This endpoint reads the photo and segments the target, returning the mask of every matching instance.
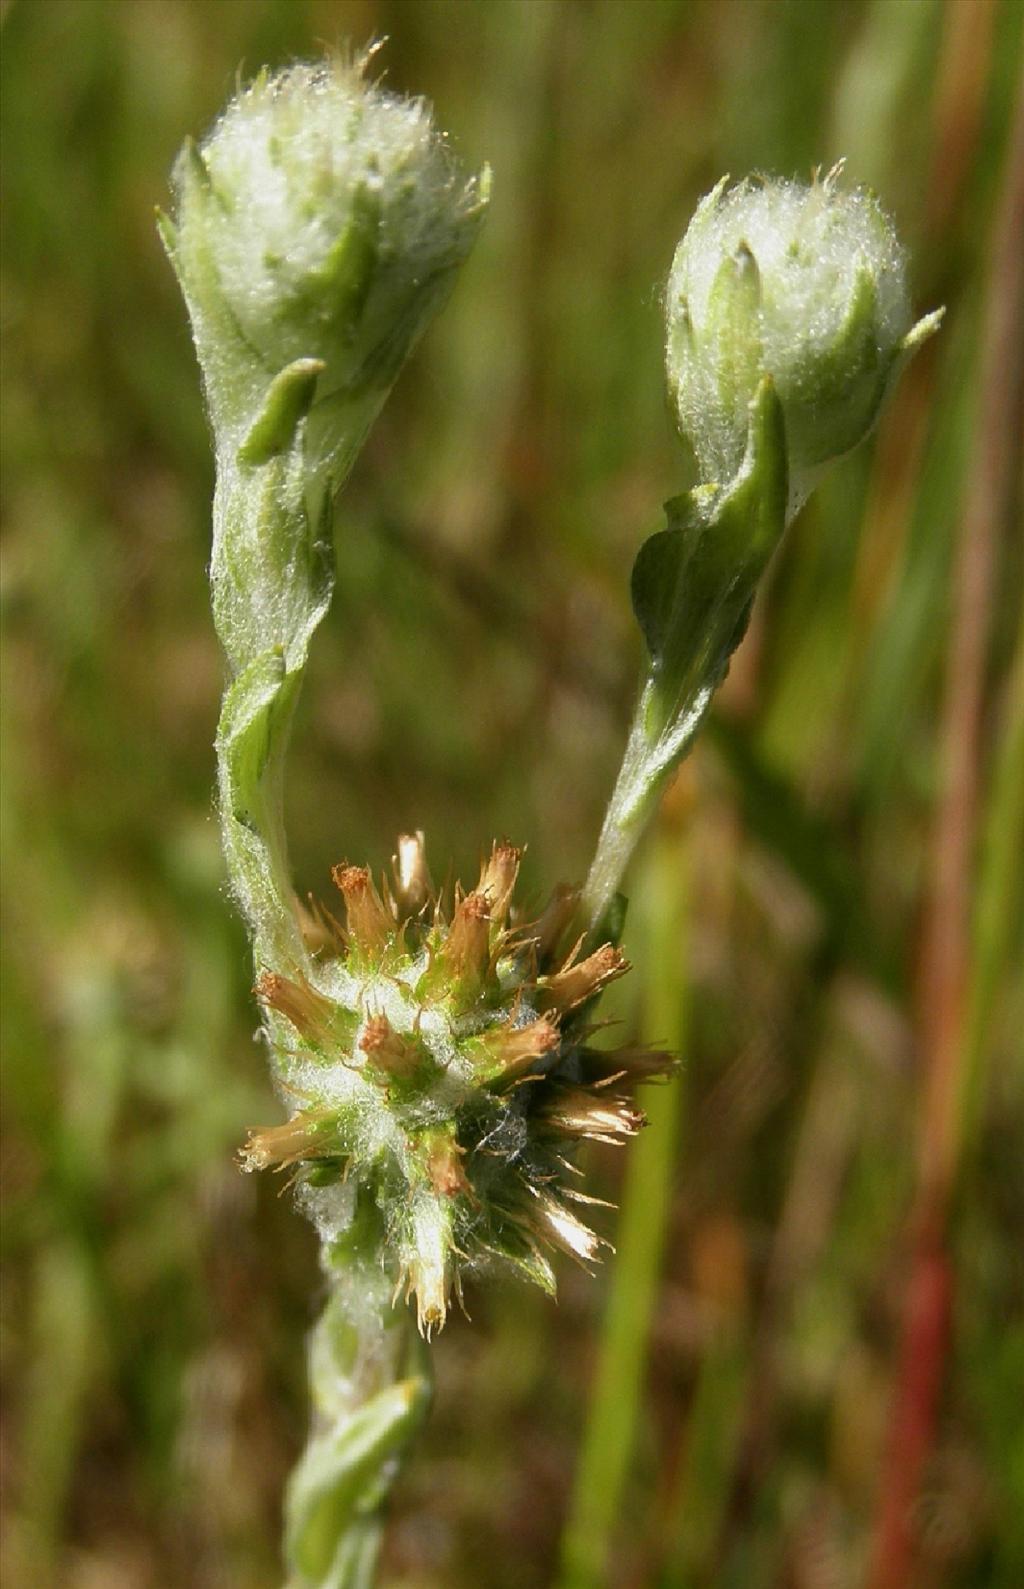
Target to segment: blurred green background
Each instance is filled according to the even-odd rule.
[[[877,186],[911,249],[917,309],[949,305],[944,329],[911,366],[873,442],[837,469],[792,529],[709,726],[633,869],[627,946],[637,966],[614,1005],[625,1031],[676,1044],[686,1059],[680,1079],[647,1095],[653,1124],[628,1154],[592,1153],[591,1187],[622,1204],[601,1226],[619,1250],[593,1280],[563,1263],[558,1307],[517,1285],[478,1286],[437,1344],[438,1395],[428,1431],[397,1495],[384,1583],[415,1589],[838,1589],[1024,1585],[1024,1115],[1021,861],[1024,737],[1019,453],[1022,340],[1004,333],[1021,247],[1007,249],[1024,8],[1012,0],[10,0],[2,7],[4,216],[3,869],[4,896],[3,1565],[7,1589],[256,1589],[276,1583],[280,1492],[305,1430],[304,1337],[320,1297],[314,1240],[273,1181],[241,1176],[232,1157],[248,1126],[277,1118],[258,1045],[245,939],[225,896],[212,802],[213,736],[222,677],[205,588],[212,467],[185,314],[152,224],[180,140],[207,127],[241,72],[385,34],[387,84],[430,97],[467,165],[493,164],[495,197],[482,241],[379,421],[338,509],[338,593],[315,650],[292,753],[288,816],[300,886],[324,893],[332,861],[387,863],[398,830],[425,827],[436,873],[468,874],[494,834],[527,843],[527,889],[583,876],[621,750],[641,652],[628,604],[628,569],[663,500],[691,482],[662,394],[660,284],[694,202],[723,171],[803,174],[846,155],[850,178]]]

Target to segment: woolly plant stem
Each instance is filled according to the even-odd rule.
[[[283,772],[292,716],[313,632],[328,609],[332,587],[329,498],[323,497],[317,535],[290,455],[253,467],[220,457],[212,567],[215,621],[234,673],[224,697],[216,742],[223,842],[231,887],[251,928],[257,973],[269,965],[311,970],[292,896],[283,818]],[[321,1263],[330,1291],[310,1348],[311,1427],[308,1444],[288,1488],[284,1550],[290,1567],[289,1588],[371,1589],[382,1528],[382,1508],[402,1454],[421,1420],[430,1396],[429,1364],[407,1310],[393,1308],[390,1284],[379,1263],[379,1239],[372,1210],[366,1210],[341,1241],[321,1235]],[[291,547],[284,569],[265,566],[266,548]],[[303,446],[300,424],[293,448]]]
[[[656,810],[668,780],[692,744],[710,698],[710,691],[700,688],[695,699],[688,702],[672,735],[659,742],[658,736],[650,733],[649,720],[655,684],[650,678],[645,681],[629,731],[626,748],[604,818],[596,850],[582,894],[582,908],[590,929],[599,935],[600,925],[612,904],[633,853]]]
[[[692,744],[715,691],[746,628],[756,586],[785,529],[788,484],[783,415],[772,380],[764,378],[747,410],[747,444],[742,463],[726,489],[706,486],[666,503],[667,528],[649,538],[639,552],[632,575],[632,602],[647,643],[649,662],[622,761],[583,894],[583,905],[590,928],[596,933],[611,907],[624,871],[668,780]]]
[[[187,301],[213,429],[217,469],[210,573],[215,624],[230,668],[216,739],[220,818],[230,887],[251,933],[258,988],[278,989],[279,1001],[264,995],[264,1023],[273,1073],[285,1102],[293,1109],[304,1037],[327,1006],[291,882],[284,823],[284,765],[291,723],[312,637],[329,606],[333,587],[332,502],[405,358],[447,293],[477,231],[486,182],[463,184],[425,106],[384,94],[365,79],[363,62],[334,59],[258,78],[238,94],[200,148],[188,140],[174,169],[174,217],[159,216],[161,235]],[[328,1297],[310,1352],[313,1416],[309,1442],[287,1491],[285,1548],[291,1589],[367,1589],[373,1579],[384,1499],[430,1396],[424,1358],[407,1309],[394,1310],[379,1207],[347,1178],[345,1155],[337,1153],[326,1182],[304,1172],[299,1196],[318,1229]],[[266,1163],[303,1169],[322,1110],[273,1128],[247,1167]],[[365,1084],[352,1114],[373,1115],[375,1095]],[[331,1015],[332,1042],[344,1023]]]

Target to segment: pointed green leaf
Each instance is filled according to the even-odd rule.
[[[878,291],[875,277],[868,263],[862,259],[855,272],[854,282],[846,315],[823,361],[825,372],[837,381],[852,368],[876,363],[878,359]]]
[[[901,351],[905,353],[909,353],[915,350],[938,331],[945,314],[945,306],[923,317],[915,324],[902,340]]]
[[[640,551],[633,573],[633,602],[652,660],[643,706],[642,736],[627,754],[633,758],[624,810],[633,811],[646,797],[644,793],[669,772],[685,752],[745,630],[758,581],[785,528],[788,488],[784,419],[772,380],[764,377],[749,408],[747,443],[743,461],[726,495],[705,487],[665,504],[670,527],[649,540]]]
[[[762,369],[763,351],[760,322],[762,292],[760,271],[753,253],[745,241],[734,252],[723,260],[712,284],[702,336],[706,345],[714,350],[714,364],[719,391],[728,405],[742,412],[741,406],[753,394]]]
[[[675,594],[686,553],[686,542],[681,530],[667,529],[653,534],[643,543],[634,563],[631,579],[631,595],[633,608],[652,660],[656,660],[662,652],[671,615]]]
[[[158,206],[155,209],[155,216],[158,233],[166,253],[173,264],[177,238],[177,228],[166,213]]]
[[[354,1520],[377,1510],[390,1481],[392,1464],[415,1434],[426,1412],[430,1394],[429,1381],[419,1376],[408,1378],[379,1392],[331,1431],[310,1443],[291,1479],[286,1499],[285,1548],[290,1563],[315,1585],[322,1582],[334,1562],[344,1534]]]
[[[263,406],[238,451],[239,462],[249,465],[258,465],[285,451],[292,445],[299,425],[312,404],[317,380],[325,367],[322,359],[304,358],[293,362],[275,377],[267,391]]]
[[[332,249],[320,271],[316,273],[315,283],[320,292],[329,294],[335,305],[331,320],[343,338],[351,339],[362,314],[378,263],[381,208],[379,195],[362,185],[353,195],[351,213],[347,227]]]
[[[209,170],[194,138],[186,135],[179,158],[182,178],[197,193],[207,196],[213,193]]]
[[[259,800],[260,785],[273,745],[273,707],[285,678],[284,656],[280,650],[273,650],[259,657],[235,680],[226,694],[218,734],[218,753],[228,769],[228,787],[230,791],[230,813],[235,821],[247,822]]]
[[[217,736],[221,816],[225,854],[234,892],[252,929],[257,962],[268,964],[302,964],[301,944],[292,910],[280,794],[280,772],[301,674],[286,672],[284,654],[277,648],[258,657],[231,685],[224,700]]]
[[[633,604],[649,650],[663,729],[704,690],[716,686],[741,635],[757,582],[785,527],[788,486],[783,415],[771,378],[764,377],[750,406],[746,453],[729,492],[717,500],[706,488],[666,503],[669,528],[650,538],[642,547],[633,570]]]
[[[750,406],[747,446],[743,464],[727,496],[719,504],[705,538],[714,548],[723,579],[745,587],[739,606],[745,605],[785,528],[788,491],[786,445],[783,412],[771,377],[764,377]]]
[[[671,499],[665,506],[670,528],[655,533],[643,543],[634,563],[631,578],[631,596],[633,608],[652,660],[657,662],[664,651],[680,580],[685,563],[702,531],[704,522],[702,504],[708,496],[704,490]]]

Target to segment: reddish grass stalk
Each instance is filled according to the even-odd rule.
[[[971,903],[979,809],[982,730],[990,613],[999,536],[1010,505],[1024,409],[1024,278],[1020,262],[1020,239],[1024,234],[1024,88],[1022,84],[1009,146],[1003,193],[996,218],[988,296],[983,328],[976,437],[955,571],[954,608],[942,729],[944,778],[934,832],[933,881],[921,957],[919,1029],[924,1070],[917,1193],[911,1224],[911,1268],[904,1305],[902,1338],[869,1578],[870,1589],[905,1589],[914,1566],[913,1512],[935,1435],[954,1293],[954,1274],[944,1246],[948,1212],[958,1166],[965,1080],[966,1016],[971,967]]]

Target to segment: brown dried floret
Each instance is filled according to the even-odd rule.
[[[532,935],[536,945],[537,962],[542,970],[548,963],[555,960],[578,906],[581,890],[577,887],[561,883],[555,888],[536,925]]]
[[[634,1084],[667,1079],[678,1069],[679,1059],[670,1052],[640,1045],[625,1045],[615,1049],[601,1050],[586,1048],[579,1051],[583,1079],[594,1086],[603,1086],[622,1079]]]
[[[307,1110],[298,1113],[285,1123],[273,1127],[251,1129],[245,1147],[238,1153],[243,1167],[247,1171],[269,1168],[281,1170],[306,1160],[336,1156],[339,1146],[330,1136],[331,1115],[325,1110]]]
[[[549,1191],[530,1188],[536,1200],[536,1206],[533,1223],[537,1234],[544,1240],[560,1248],[583,1264],[588,1265],[596,1261],[601,1247],[608,1245],[569,1210]]]
[[[377,956],[386,948],[396,933],[396,922],[379,895],[368,868],[343,864],[332,868],[332,878],[345,900],[347,933],[351,947],[366,959]]]
[[[538,1110],[538,1117],[548,1129],[559,1135],[572,1139],[586,1138],[613,1144],[617,1144],[636,1134],[646,1122],[644,1114],[633,1107],[630,1100],[621,1094],[603,1090],[594,1092],[583,1088],[559,1087],[545,1097]]]
[[[303,1037],[324,1046],[332,1041],[332,1023],[337,1009],[331,1000],[312,987],[304,975],[298,972],[294,980],[274,972],[264,971],[260,975],[253,991],[260,1000],[284,1016]]]
[[[427,1146],[426,1159],[426,1169],[432,1188],[440,1196],[451,1197],[470,1194],[471,1188],[462,1164],[465,1151],[447,1133],[439,1132],[433,1134]]]
[[[497,841],[493,844],[491,855],[483,865],[476,892],[488,899],[491,920],[499,925],[503,924],[508,914],[521,860],[522,851],[506,841]]]
[[[553,1011],[523,1025],[515,1026],[509,1021],[490,1028],[479,1036],[478,1044],[483,1053],[482,1078],[490,1080],[513,1081],[525,1074],[538,1060],[559,1046],[558,1017]]]
[[[490,906],[486,895],[477,890],[458,898],[450,927],[440,951],[439,958],[456,989],[464,995],[470,996],[481,988],[486,977],[490,961]]]
[[[537,986],[538,1001],[542,1006],[567,1012],[598,993],[613,980],[630,970],[629,964],[619,949],[609,943],[600,947],[585,959],[574,963],[579,944],[560,971],[540,979]]]
[[[368,1019],[358,1045],[373,1068],[392,1079],[406,1080],[413,1076],[423,1061],[423,1052],[421,1046],[414,1037],[394,1031],[385,1015],[377,1014]]]

